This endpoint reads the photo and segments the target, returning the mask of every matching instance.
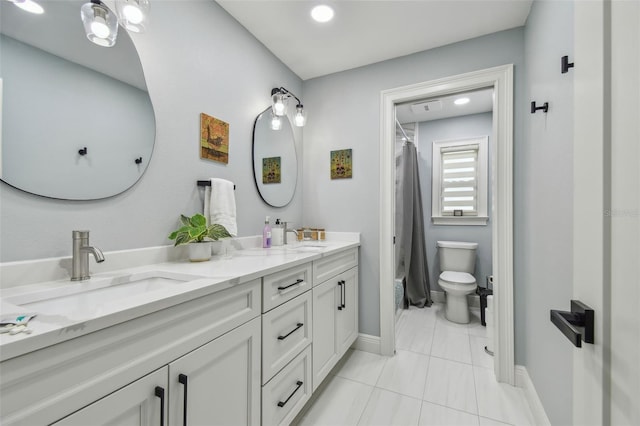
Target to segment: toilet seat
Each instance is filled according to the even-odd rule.
[[[445,317],[450,321],[457,323],[464,324],[469,323],[470,319],[468,305],[466,296],[473,293],[477,289],[477,284],[474,276],[468,273],[452,271],[445,271],[440,274],[438,282],[439,286],[444,290],[446,297]]]
[[[461,284],[466,285],[477,284],[474,276],[468,273],[463,272],[449,271],[444,271],[439,275],[439,280],[452,285]]]
[[[477,285],[475,278],[473,275],[467,273],[451,271],[445,271],[441,273],[438,282],[439,286],[447,293],[456,294],[469,294],[476,290]]]

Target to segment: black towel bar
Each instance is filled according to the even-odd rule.
[[[211,186],[211,181],[209,180],[198,180],[197,183],[197,185],[203,187],[207,186]],[[236,189],[236,185],[234,183],[234,190]]]

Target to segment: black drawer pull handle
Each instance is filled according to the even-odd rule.
[[[285,335],[283,336],[278,336],[278,340],[283,340],[290,336],[293,333],[299,329],[305,324],[302,323],[297,323],[296,327],[291,331]]]
[[[187,376],[183,374],[179,374],[178,379],[179,383],[180,383],[184,385],[183,403],[183,426],[187,426],[187,402],[188,380]]]
[[[345,309],[344,298],[344,287],[343,287],[345,283],[343,280],[339,280],[341,281],[338,281],[338,285],[340,288],[340,302],[337,308],[339,309],[337,310],[343,310],[344,307]]]
[[[283,286],[276,288],[280,291],[284,290],[299,284],[305,281],[303,279],[299,279],[294,283],[290,284],[286,286]]]
[[[297,381],[296,385],[297,385],[296,389],[294,390],[284,402],[283,401],[279,401],[277,405],[279,406],[277,407],[284,407],[293,396],[300,388],[303,384],[303,382],[301,381]]]
[[[160,399],[160,426],[164,426],[165,398],[165,389],[159,386],[155,386],[155,396],[159,397]]]
[[[342,308],[346,308],[346,281],[342,280],[342,290],[343,294],[342,299]]]

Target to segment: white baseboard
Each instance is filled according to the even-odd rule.
[[[352,346],[353,349],[361,350],[367,352],[378,354],[382,353],[381,352],[380,338],[381,337],[360,333]]]
[[[516,386],[523,390],[525,397],[533,415],[534,420],[534,424],[544,426],[550,426],[551,424],[547,416],[543,406],[539,398],[533,383],[525,367],[516,364],[515,369],[515,378]]]

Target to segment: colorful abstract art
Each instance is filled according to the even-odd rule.
[[[339,179],[352,178],[352,149],[346,149],[342,150],[331,151],[331,163],[330,167],[331,179]]]
[[[263,158],[262,163],[262,178],[263,184],[281,183],[281,157],[270,157],[268,158]]]

